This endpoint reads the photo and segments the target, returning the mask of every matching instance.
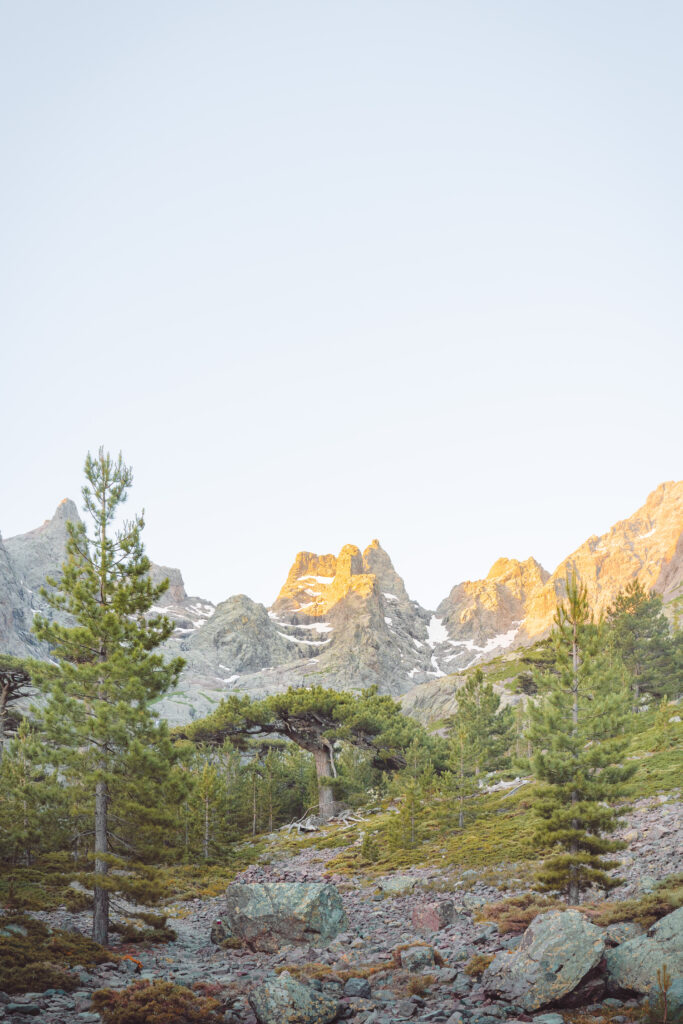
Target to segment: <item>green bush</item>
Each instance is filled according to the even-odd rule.
[[[186,988],[159,979],[151,983],[147,980],[138,980],[123,990],[100,989],[94,992],[92,998],[92,1006],[102,1017],[104,1024],[223,1024],[224,1018],[218,1000],[198,995]]]
[[[76,965],[87,967],[116,959],[106,949],[84,936],[53,929],[25,914],[13,913],[0,917],[0,991],[13,994],[31,991],[42,991],[48,988],[61,988],[68,991],[79,987],[78,979],[66,969]]]

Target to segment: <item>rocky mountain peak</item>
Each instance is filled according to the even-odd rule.
[[[30,532],[9,538],[4,542],[18,580],[30,590],[37,590],[45,584],[46,576],[59,570],[64,559],[67,537],[66,522],[80,522],[78,510],[74,502],[68,498],[61,501],[52,517]]]
[[[402,601],[410,601],[403,580],[396,571],[389,555],[381,546],[379,541],[375,539],[363,552],[363,563],[365,571],[375,576],[381,592],[385,595],[391,595]]]

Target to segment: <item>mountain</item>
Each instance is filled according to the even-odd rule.
[[[655,589],[668,603],[683,593],[683,481],[662,483],[632,516],[617,523],[604,535],[591,537],[567,558],[550,574],[531,558],[524,562],[502,558],[496,562],[485,579],[458,584],[437,608],[437,616],[447,635],[437,649],[437,660],[452,671],[463,669],[484,657],[492,657],[505,650],[535,641],[550,632],[557,603],[564,595],[566,575],[574,573],[586,584],[591,605],[596,614],[606,610],[623,587],[637,576],[647,590]]]
[[[337,555],[299,551],[271,608],[238,594],[218,604],[187,594],[180,570],[152,563],[153,580],[169,579],[170,585],[157,607],[172,619],[176,629],[164,648],[168,655],[181,654],[187,662],[178,691],[158,700],[157,713],[175,723],[205,714],[229,691],[261,696],[297,685],[321,684],[343,690],[377,685],[381,692],[404,696],[405,707],[435,705],[455,692],[453,675],[480,661],[531,642],[547,633],[568,571],[575,571],[587,585],[593,607],[599,612],[609,606],[620,589],[637,576],[645,587],[657,590],[670,605],[683,594],[683,481],[660,484],[638,511],[600,537],[592,536],[549,574],[536,560],[497,559],[485,579],[458,583],[432,613],[411,599],[387,552],[374,540],[363,550],[346,544]],[[48,656],[29,631],[34,613],[52,614],[38,592],[47,575],[57,575],[64,556],[67,521],[79,518],[75,504],[65,499],[50,520],[29,533],[0,541],[0,651],[36,657]]]

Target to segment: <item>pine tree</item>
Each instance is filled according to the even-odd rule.
[[[582,891],[594,884],[608,890],[620,882],[606,873],[618,865],[603,858],[625,845],[605,838],[618,821],[618,812],[607,803],[624,796],[626,782],[635,769],[620,763],[627,745],[626,730],[629,711],[629,693],[604,650],[604,630],[593,624],[585,586],[572,577],[566,582],[566,600],[558,605],[553,636],[556,670],[538,675],[540,702],[530,706],[530,739],[534,746],[533,767],[537,781],[534,810],[539,822],[536,839],[552,850],[537,878],[541,889],[565,891],[570,904],[578,903]]]
[[[638,710],[643,695],[657,698],[676,695],[676,688],[680,689],[680,679],[676,681],[674,642],[670,636],[668,623],[662,612],[662,598],[653,592],[647,593],[638,579],[630,582],[618,595],[608,613],[611,640],[630,677],[634,710]]]
[[[30,670],[28,661],[4,654],[0,654],[0,763],[2,759],[6,739],[11,730],[11,715],[12,705],[28,696],[31,679]]]
[[[254,702],[248,697],[230,696],[207,718],[177,729],[176,736],[197,742],[222,743],[227,737],[242,748],[258,736],[278,736],[290,741],[313,755],[318,779],[318,805],[320,815],[328,819],[333,813],[335,788],[339,774],[335,754],[335,743],[349,743],[368,752],[375,768],[396,770],[405,766],[405,749],[416,735],[437,753],[442,741],[430,736],[419,724],[403,715],[399,704],[387,696],[379,696],[372,687],[358,695],[315,687],[309,689],[291,688],[284,694],[273,695]]]
[[[150,847],[138,827],[144,822],[153,828],[166,818],[170,793],[163,791],[173,780],[171,766],[174,755],[166,728],[155,723],[149,704],[176,684],[183,664],[180,658],[167,664],[155,649],[172,634],[173,625],[166,617],[148,615],[168,585],[168,580],[155,587],[149,576],[150,564],[140,539],[145,520],[139,515],[117,528],[115,524],[132,482],[132,473],[119,456],[115,460],[101,448],[96,458],[88,454],[85,464],[84,508],[94,532],[89,537],[84,522],[68,523],[67,558],[59,580],[49,579],[43,594],[52,607],[70,616],[75,625],[64,625],[37,615],[34,628],[38,638],[51,644],[54,662],[37,664],[34,679],[47,700],[40,717],[53,762],[71,786],[79,788],[90,810],[94,840],[94,873],[91,878],[94,893],[93,938],[104,945],[108,942],[110,891],[132,891],[136,886],[128,871]],[[110,865],[128,869],[109,874]]]
[[[502,767],[503,760],[513,741],[514,715],[510,708],[501,709],[501,698],[494,690],[493,684],[486,682],[482,670],[477,668],[456,695],[457,712],[450,730],[449,770],[449,788],[456,800],[458,808],[459,827],[464,828],[465,804],[474,794],[478,788],[481,773]]]
[[[390,846],[395,849],[408,849],[419,845],[426,837],[426,828],[432,809],[435,775],[428,748],[415,736],[406,751],[406,767],[395,781],[395,789],[403,796],[399,811],[390,822],[387,834]]]
[[[31,865],[37,855],[63,848],[68,844],[67,820],[68,816],[66,791],[53,770],[46,770],[42,765],[43,749],[39,738],[27,720],[22,719],[16,734],[8,743],[5,755],[0,764],[0,858],[13,864]]]

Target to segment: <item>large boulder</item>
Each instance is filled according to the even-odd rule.
[[[607,984],[610,991],[616,994],[631,993],[646,994],[657,988],[657,970],[666,965],[670,976],[674,979],[683,974],[683,907],[661,919],[650,928],[647,934],[631,939],[608,951],[606,957]]]
[[[338,1011],[338,1004],[337,1000],[297,981],[286,970],[279,975],[269,978],[251,992],[248,1001],[260,1024],[328,1024],[336,1019]]]
[[[347,921],[339,892],[334,885],[319,883],[253,883],[232,885],[227,889],[224,919],[232,934],[254,950],[274,952],[286,944],[306,944],[323,947],[340,932],[347,928]]]
[[[528,927],[516,949],[498,953],[482,977],[482,984],[488,994],[500,997],[520,1006],[529,1012],[564,1001],[599,964],[604,952],[605,944],[602,930],[589,922],[576,910],[554,910],[537,916]]]
[[[412,926],[419,932],[435,932],[455,923],[456,919],[456,909],[453,900],[442,900],[436,902],[421,904],[413,909],[411,917]]]

